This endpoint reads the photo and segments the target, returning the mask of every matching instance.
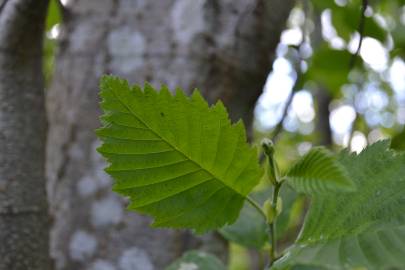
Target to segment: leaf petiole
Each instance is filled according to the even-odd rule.
[[[247,196],[246,199],[260,214],[264,219],[266,222],[267,218],[266,215],[260,206],[254,199],[249,196]]]

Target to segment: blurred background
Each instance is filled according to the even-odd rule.
[[[13,88],[16,80],[22,83],[23,93],[46,100],[39,105],[25,99],[7,107],[8,93],[0,95],[0,119],[12,119],[18,110],[26,126],[2,125],[20,134],[23,129],[28,135],[19,141],[9,140],[13,135],[5,135],[8,145],[26,145],[21,151],[8,150],[17,161],[35,159],[37,165],[20,169],[26,173],[17,179],[30,178],[30,170],[40,171],[35,180],[37,190],[46,189],[48,206],[44,204],[45,192],[40,192],[27,201],[42,208],[41,217],[33,217],[34,231],[42,230],[42,237],[29,239],[41,245],[28,250],[32,257],[41,257],[43,265],[33,269],[48,269],[48,247],[55,269],[126,270],[142,270],[163,269],[187,250],[198,249],[214,254],[229,265],[229,270],[263,269],[268,248],[264,225],[248,206],[243,209],[241,218],[233,225],[203,236],[196,236],[187,231],[149,229],[150,219],[125,210],[126,202],[111,192],[111,180],[103,171],[105,163],[95,150],[100,145],[93,131],[99,126],[98,83],[100,76],[107,73],[124,77],[132,83],[150,82],[157,87],[165,83],[172,89],[180,87],[189,93],[197,87],[211,104],[220,98],[229,110],[232,120],[244,119],[250,141],[255,144],[265,137],[273,138],[276,143],[276,156],[282,168],[315,145],[322,145],[337,151],[344,148],[359,152],[369,144],[384,138],[392,138],[392,148],[405,150],[405,0],[193,0],[148,1],[144,0],[52,0],[1,0],[0,5],[0,45],[12,52],[1,49],[0,66],[1,77],[0,90]],[[294,239],[307,205],[306,199],[285,188],[282,195],[285,209],[278,222],[279,240],[284,247]],[[261,185],[253,195],[263,201],[267,186]],[[0,195],[18,204],[23,203],[14,198],[23,192]],[[29,194],[33,187],[21,181],[20,186]],[[35,140],[35,146],[29,147],[24,142]],[[15,219],[9,219],[7,226],[14,224]],[[37,81],[41,76],[42,63],[44,80]],[[26,82],[20,76],[33,78]],[[46,223],[50,215],[52,222]]]

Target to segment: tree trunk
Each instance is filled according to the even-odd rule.
[[[317,110],[316,129],[318,137],[318,144],[328,147],[332,147],[333,143],[332,132],[329,119],[330,113],[329,106],[333,99],[332,95],[327,88],[323,85],[319,85],[314,95],[317,105]],[[322,34],[322,28],[321,15],[319,12],[315,12],[314,16],[315,26],[312,38],[314,42],[313,47],[315,48],[319,48],[323,41]]]
[[[48,242],[49,221],[45,188],[45,150],[46,120],[44,100],[44,89],[42,73],[42,40],[48,0],[9,0],[0,2],[0,270],[50,270],[50,264]]]
[[[190,93],[193,88],[199,87],[211,103],[221,98],[229,109],[233,119],[242,117],[247,125],[251,124],[253,107],[269,72],[272,56],[293,1],[278,0],[232,1],[196,0],[147,1],[115,0],[72,0],[65,8],[63,25],[53,82],[48,96],[50,129],[48,143],[47,175],[49,180],[48,188],[52,210],[55,217],[51,243],[57,269],[161,269],[187,249],[200,246],[224,256],[225,244],[212,234],[197,239],[188,232],[148,228],[151,219],[123,210],[123,201],[110,192],[111,179],[101,170],[106,164],[94,150],[99,144],[93,131],[99,126],[98,81],[103,73],[117,74],[142,85],[145,80],[159,86],[163,82],[173,89],[178,86]]]
[[[331,147],[333,145],[332,132],[329,119],[330,113],[329,107],[332,100],[331,94],[324,88],[320,88],[315,94],[318,109],[317,112],[318,118],[317,116],[316,130],[318,134],[318,140],[319,144],[327,147]]]

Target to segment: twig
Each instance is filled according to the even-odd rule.
[[[357,112],[355,114],[355,119],[353,120],[351,128],[349,133],[348,142],[348,146],[347,146],[349,149],[350,151],[352,147],[352,140],[354,136],[354,134],[356,127],[357,122],[359,118],[359,116]]]
[[[283,127],[282,126],[288,114],[289,109],[291,106],[295,92],[293,88],[289,95],[284,108],[282,116],[280,120],[274,129],[272,136],[272,141],[275,142],[278,140],[281,133]],[[298,81],[298,78],[297,79]]]
[[[260,214],[264,219],[266,222],[267,218],[266,215],[263,211],[261,207],[259,205],[254,199],[249,196],[247,196],[246,199]]]
[[[291,106],[295,92],[296,92],[300,89],[297,89],[297,84],[302,74],[300,66],[301,61],[303,60],[301,56],[299,54],[299,50],[306,41],[307,37],[307,19],[309,11],[308,1],[306,0],[307,1],[303,1],[303,8],[305,19],[304,24],[302,28],[302,37],[303,37],[300,43],[297,47],[298,55],[297,63],[295,69],[297,73],[297,77],[294,85],[292,90],[289,95],[286,102],[281,119],[275,127],[272,134],[272,141],[275,143],[279,138],[279,136],[283,128],[282,126],[288,114],[289,109]]]
[[[276,250],[277,239],[276,232],[276,218],[270,225],[269,223],[270,229],[271,239],[271,243],[270,262],[270,266],[274,263],[277,257]],[[274,187],[273,196],[273,200],[272,204],[275,209],[276,207],[280,189],[281,187],[281,183],[277,183]]]
[[[361,15],[358,28],[358,31],[360,35],[360,39],[355,54],[353,54],[350,60],[349,66],[349,70],[351,70],[354,66],[358,55],[359,55],[362,45],[364,37],[365,21],[365,15],[368,5],[368,0],[362,0],[362,6]]]

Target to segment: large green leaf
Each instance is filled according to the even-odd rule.
[[[258,164],[257,151],[247,145],[244,127],[241,122],[231,126],[226,110],[220,101],[210,108],[196,90],[190,99],[179,90],[174,97],[167,88],[161,88],[160,93],[147,84],[144,90],[137,86],[130,87],[127,82],[115,77],[107,76],[102,79],[101,87],[102,107],[104,113],[102,120],[104,126],[96,132],[104,144],[97,150],[112,164],[105,170],[115,179],[114,190],[131,199],[129,209],[148,214],[156,218],[153,225],[160,227],[191,228],[199,232],[220,227],[227,223],[234,223],[243,205],[245,197],[258,182],[262,174],[262,170]]]
[[[214,256],[200,251],[189,251],[180,258],[170,265],[166,270],[222,270],[226,270],[226,268],[220,260]]]
[[[328,269],[351,269],[357,267],[365,267],[369,270],[402,269],[405,263],[405,154],[388,149],[389,141],[381,141],[367,148],[359,155],[342,152],[339,158],[359,188],[356,192],[351,193],[320,195],[313,196],[310,210],[307,216],[302,230],[296,244],[275,264],[274,269],[284,269],[290,265],[297,264],[303,264],[326,267]]]
[[[333,155],[333,154],[323,147],[313,148],[296,163],[291,168],[286,175],[288,183],[299,192],[308,193],[310,194],[331,191],[351,191],[355,190],[355,186],[348,176],[345,169]]]
[[[336,239],[308,245],[294,246],[276,265],[275,269],[284,269],[288,264],[295,263],[303,264],[313,267],[323,267],[329,270],[357,269],[378,270],[398,270],[405,265],[405,259],[403,258],[405,250],[405,226],[399,226],[394,228],[389,227],[362,233],[354,236],[349,236]]]

